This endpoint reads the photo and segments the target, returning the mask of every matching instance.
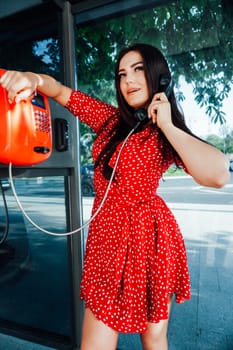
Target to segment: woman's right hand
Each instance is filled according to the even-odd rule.
[[[0,78],[0,83],[8,92],[9,102],[16,102],[16,103],[29,98],[38,90],[40,92],[52,98],[57,102],[63,106],[65,106],[69,99],[72,89],[62,84],[52,77],[48,75],[43,74],[39,74],[31,72],[27,72],[13,71],[9,70],[4,73]]]
[[[10,71],[5,71],[5,73],[1,76],[0,81],[0,85],[8,91],[8,98],[10,103],[15,102],[17,102],[16,103],[29,98],[36,92],[37,88],[40,84],[41,80],[40,76],[35,73],[30,72],[26,72],[12,71],[8,70]]]

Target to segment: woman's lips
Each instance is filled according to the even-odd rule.
[[[139,91],[141,89],[136,88],[132,88],[127,90],[127,94],[130,95],[135,93]]]

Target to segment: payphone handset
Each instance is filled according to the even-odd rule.
[[[166,94],[167,98],[169,97],[172,91],[174,86],[174,82],[169,75],[161,75],[159,85],[159,92],[163,92]],[[139,108],[139,109],[135,111],[134,118],[138,121],[142,123],[145,123],[149,121],[147,110],[144,108]]]
[[[25,166],[40,163],[48,159],[52,151],[52,140],[51,119],[48,98],[41,93],[37,93],[32,98],[15,103],[9,103],[7,92],[0,84],[0,163],[6,164],[10,163],[17,166]],[[0,77],[4,74],[5,70],[0,69]]]

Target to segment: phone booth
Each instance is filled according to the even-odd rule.
[[[81,226],[82,222],[79,152],[79,127],[76,119],[70,112],[42,94],[38,92],[28,100],[17,103],[9,103],[6,91],[0,85],[0,117],[1,121],[0,138],[0,220],[0,296],[6,308],[2,308],[0,314],[0,331],[35,341],[52,347],[62,344],[67,348],[77,349],[80,342],[81,325],[83,306],[78,297],[82,266],[83,250],[83,233],[62,237],[52,237],[39,231],[26,220],[17,206],[9,184],[9,163],[11,163],[14,184],[25,209],[31,215],[38,225],[50,231],[65,232],[73,230]],[[0,18],[1,38],[1,47],[7,47],[10,40],[12,48],[16,39],[24,44],[25,39],[17,25],[12,25],[17,34],[4,42],[4,33],[8,33],[10,23],[24,23],[27,35],[26,44],[34,45],[35,36],[40,40],[48,35],[54,36],[59,27],[59,33],[63,54],[62,67],[59,78],[69,86],[76,87],[76,69],[73,32],[73,17],[69,1],[64,3],[61,9],[56,3],[50,2],[45,4],[39,4],[25,11],[26,20],[22,20],[24,13],[16,13],[12,17]],[[4,74],[4,69],[14,69],[14,60],[18,62],[16,48],[8,67],[0,57],[0,75]],[[29,68],[26,61],[21,70],[34,70],[33,62]],[[35,30],[35,23],[37,19],[40,23]]]

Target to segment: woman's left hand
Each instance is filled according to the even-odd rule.
[[[163,129],[164,126],[168,124],[172,124],[171,112],[171,108],[170,103],[167,98],[166,94],[162,92],[163,93],[156,93],[153,98],[149,106],[148,107],[148,114],[149,118],[151,118],[153,123],[155,124],[156,123],[159,128]]]

